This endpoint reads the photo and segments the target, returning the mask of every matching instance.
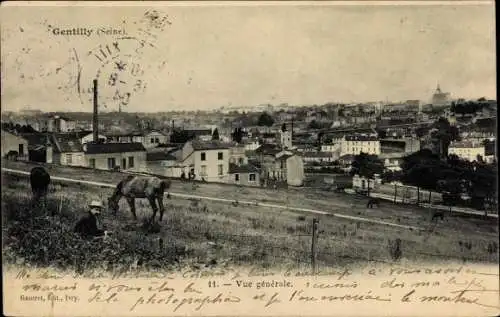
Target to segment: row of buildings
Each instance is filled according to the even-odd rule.
[[[22,133],[18,134],[2,130],[2,157],[50,163],[68,166],[75,166],[109,170],[117,170],[155,174],[169,177],[182,178],[182,177],[209,182],[217,182],[256,186],[270,185],[279,183],[294,186],[302,186],[304,178],[302,158],[293,151],[287,151],[283,145],[269,147],[255,147],[254,141],[243,144],[232,142],[207,140],[206,133],[201,133],[193,139],[181,144],[172,144],[167,141],[167,136],[157,131],[150,131],[146,133],[132,133],[124,135],[97,134],[98,141],[94,142],[95,136],[92,132],[40,133]],[[291,139],[284,138],[282,142],[291,142]]]

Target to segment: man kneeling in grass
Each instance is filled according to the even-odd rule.
[[[103,209],[102,202],[94,200],[89,205],[89,213],[86,217],[81,218],[75,226],[74,231],[79,234],[85,238],[93,238],[102,236],[107,237],[110,232],[100,229],[101,225],[100,215]]]

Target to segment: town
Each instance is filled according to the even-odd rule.
[[[322,105],[292,106],[287,104],[246,107],[223,107],[210,111],[178,111],[150,113],[104,112],[98,108],[98,101],[94,101],[94,112],[45,113],[39,110],[27,109],[17,112],[2,112],[2,159],[39,162],[96,169],[151,174],[170,178],[279,189],[291,187],[326,187],[337,192],[384,193],[395,197],[395,184],[408,193],[408,202],[425,201],[485,210],[496,210],[496,121],[497,101],[484,98],[472,100],[451,97],[451,93],[443,92],[438,84],[433,95],[426,100],[408,100],[399,102],[327,103]]]

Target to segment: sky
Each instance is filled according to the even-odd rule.
[[[333,5],[250,5],[226,3],[222,5],[175,4],[152,7],[126,5],[102,6],[44,6],[40,1],[28,6],[2,5],[1,12],[2,111],[15,111],[26,108],[48,111],[92,111],[92,79],[98,78],[99,106],[108,111],[117,110],[136,112],[213,109],[221,107],[287,103],[291,105],[323,104],[329,102],[352,102],[417,99],[428,101],[437,85],[456,98],[496,98],[495,18],[493,2],[480,5],[348,5],[340,3]],[[57,35],[58,31],[75,28],[93,30],[91,35]],[[122,30],[123,34],[97,34],[97,29]],[[94,57],[100,46],[107,56]]]

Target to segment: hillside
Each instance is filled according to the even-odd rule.
[[[33,208],[30,204],[30,191],[27,177],[2,173],[2,207],[4,238],[4,249],[7,261],[77,269],[103,267],[108,269],[140,267],[147,269],[153,267],[168,269],[190,266],[216,265],[253,265],[261,267],[307,267],[310,262],[311,224],[313,215],[259,206],[235,205],[223,202],[174,198],[166,201],[166,217],[162,223],[153,227],[145,225],[144,217],[151,215],[147,202],[137,202],[139,222],[134,222],[125,201],[121,201],[121,210],[116,217],[106,213],[103,222],[113,233],[111,240],[105,243],[82,241],[70,232],[79,217],[85,214],[85,206],[92,199],[105,199],[113,189],[72,183],[56,183],[48,201],[47,209]],[[449,217],[432,226],[425,211],[384,204],[381,208],[368,212],[364,209],[365,201],[348,201],[350,196],[329,198],[330,193],[303,193],[299,197],[298,190],[288,192],[289,200],[308,206],[309,202],[316,200],[315,206],[331,210],[338,210],[372,219],[391,219],[400,218],[400,222],[425,227],[425,231],[410,230],[321,215],[314,215],[319,220],[318,261],[320,268],[374,262],[394,262],[390,243],[400,238],[403,261],[442,261],[448,259],[458,259],[496,263],[498,230],[495,221]],[[243,197],[247,199],[258,197],[281,202],[286,201],[280,194],[256,189],[204,184],[193,190],[193,185],[175,182],[172,191],[234,198]],[[119,173],[55,167],[50,172],[67,177],[79,177],[109,183],[114,182],[124,176]]]

